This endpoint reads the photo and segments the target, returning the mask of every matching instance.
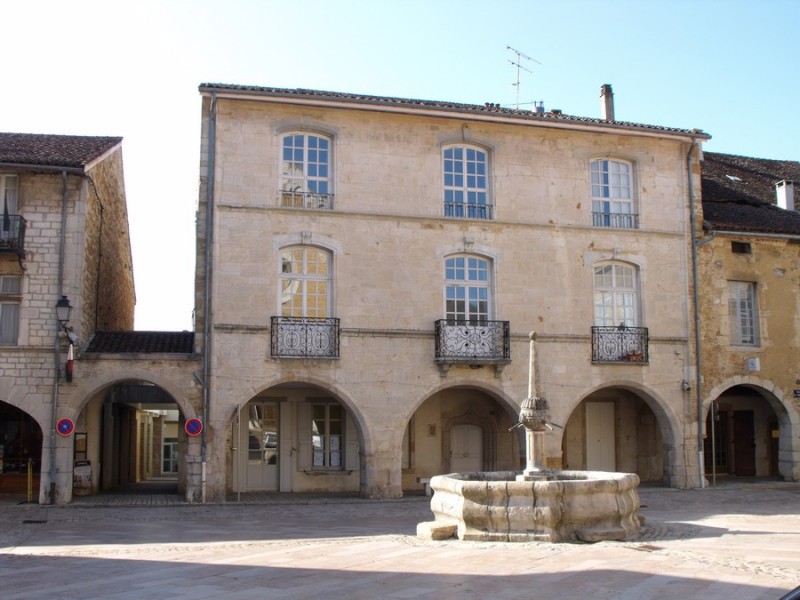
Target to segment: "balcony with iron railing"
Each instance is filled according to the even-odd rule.
[[[279,194],[279,205],[283,208],[318,209],[323,210],[333,210],[334,195],[327,193],[306,192],[296,191],[281,191]]]
[[[444,216],[447,217],[467,219],[491,220],[493,217],[493,207],[489,204],[484,204],[457,202],[444,202]]]
[[[339,357],[339,318],[278,317],[274,315],[271,319],[271,356],[275,358],[311,358],[326,359]]]
[[[26,221],[22,216],[16,215],[3,215],[2,220],[2,224],[0,224],[0,253],[12,253],[19,256],[24,256],[24,242],[26,226]]]
[[[638,214],[628,213],[592,212],[592,223],[594,227],[598,227],[624,229],[639,229],[639,223]]]
[[[622,325],[617,327],[601,326],[592,326],[592,363],[632,363],[647,364],[649,360],[649,337],[648,329],[643,327],[629,327]]]
[[[473,322],[462,320],[442,319],[435,321],[435,362],[440,363],[489,364],[504,364],[510,362],[510,329],[508,321],[487,321]]]

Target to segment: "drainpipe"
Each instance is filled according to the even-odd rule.
[[[215,155],[216,119],[216,93],[212,92],[209,111],[208,136],[207,179],[205,231],[204,306],[203,341],[203,428],[201,434],[201,493],[202,503],[206,502],[207,430],[209,411],[210,358],[212,347],[210,338],[211,328],[210,322],[212,313],[211,308],[212,247],[212,233],[214,186]]]
[[[54,346],[54,377],[52,390],[50,440],[50,471],[49,504],[56,504],[56,432],[55,428],[57,419],[58,394],[61,363],[60,354],[61,339],[58,334],[61,330],[57,328]],[[62,170],[62,192],[61,225],[58,260],[57,281],[58,289],[56,299],[63,297],[65,251],[66,239],[66,228],[68,199],[67,172]]]
[[[694,136],[687,154],[688,187],[689,189],[692,260],[693,282],[694,327],[695,331],[695,360],[696,378],[695,385],[697,409],[697,418],[698,470],[700,487],[705,489],[703,437],[702,408],[702,359],[701,344],[698,278],[698,247],[696,221],[696,213],[693,186],[692,155],[697,146]]]

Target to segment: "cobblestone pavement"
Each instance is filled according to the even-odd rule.
[[[776,599],[800,583],[800,484],[777,483],[700,490],[640,489],[641,511],[647,522],[637,536],[626,541],[589,544],[501,543],[421,540],[415,536],[416,523],[432,520],[428,498],[414,497],[385,502],[344,497],[248,496],[239,503],[187,505],[174,498],[100,496],[64,507],[50,507],[0,500],[0,596],[1,600],[70,599],[313,599],[363,598],[414,599],[448,598],[537,599],[563,598],[622,599]]]

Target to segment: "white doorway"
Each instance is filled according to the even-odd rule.
[[[452,472],[476,472],[484,470],[483,451],[483,429],[476,425],[465,424],[452,427],[450,434],[450,468]]]
[[[246,417],[243,411],[239,428],[240,447],[247,449],[242,454],[244,473],[244,485],[240,487],[240,491],[277,491],[279,487],[279,404],[275,402],[254,401],[249,403],[246,408]]]
[[[586,407],[586,469],[592,471],[616,471],[615,440],[615,410],[613,402],[587,402]]]

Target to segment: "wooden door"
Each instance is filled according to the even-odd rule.
[[[587,402],[586,407],[586,469],[592,471],[616,471],[615,449],[615,411],[613,402]]]
[[[756,474],[755,463],[755,452],[756,448],[754,424],[754,412],[751,410],[743,410],[741,411],[734,411],[733,419],[734,467],[736,476],[753,476]]]
[[[475,472],[482,471],[484,467],[483,460],[483,431],[479,426],[466,424],[453,427],[450,433],[450,444],[451,448],[450,459],[450,470],[457,473],[464,472]]]

